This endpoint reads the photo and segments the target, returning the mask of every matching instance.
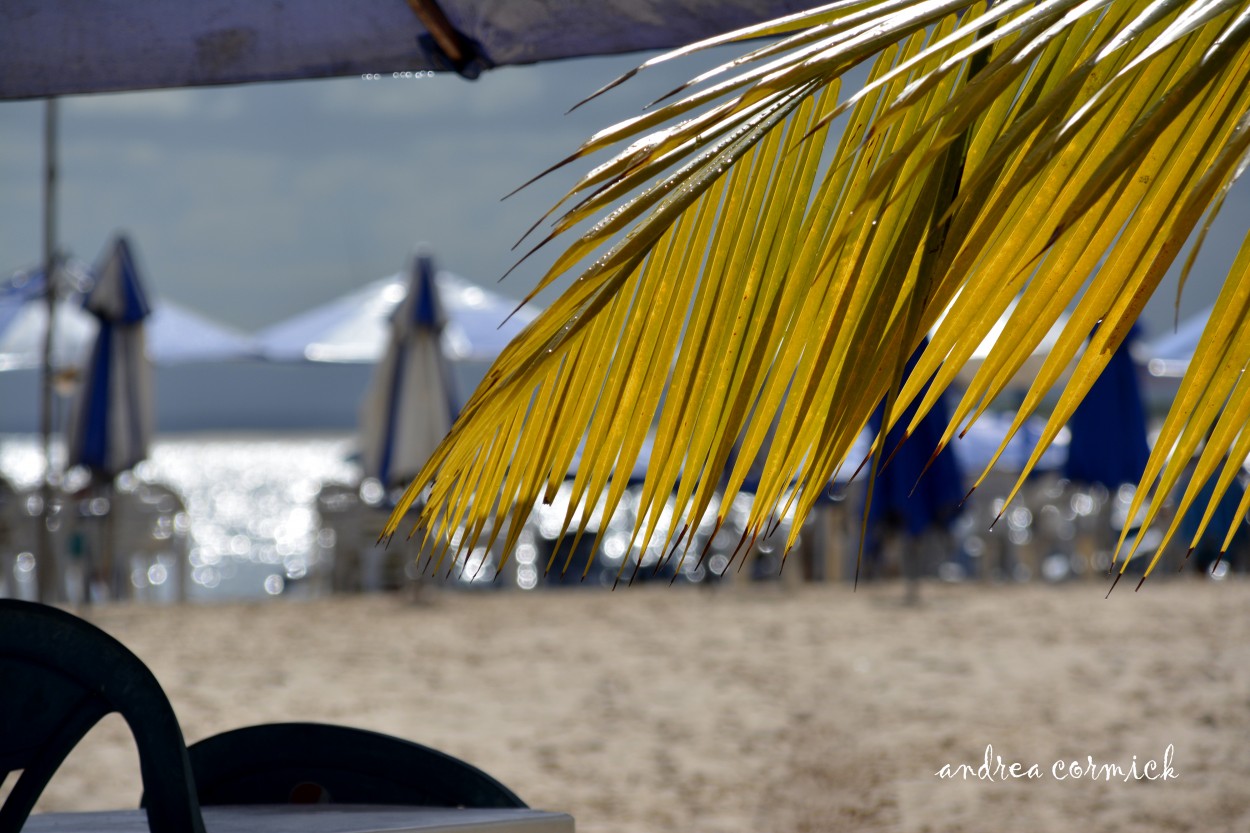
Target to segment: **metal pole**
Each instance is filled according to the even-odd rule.
[[[49,97],[45,107],[45,149],[43,263],[47,317],[43,349],[40,422],[45,461],[45,469],[41,487],[41,512],[37,532],[38,551],[36,555],[37,588],[40,601],[47,602],[60,601],[63,594],[59,587],[60,576],[50,528],[53,497],[52,477],[53,369],[52,364],[57,296],[56,273],[56,220],[57,140],[57,100]]]

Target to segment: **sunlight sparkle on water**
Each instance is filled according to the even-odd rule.
[[[307,575],[317,544],[315,497],[323,481],[353,481],[357,476],[355,464],[350,461],[355,441],[348,435],[317,435],[209,434],[160,437],[154,442],[148,459],[134,469],[139,482],[164,484],[181,495],[187,513],[176,515],[162,534],[188,534],[193,595],[252,596],[280,593],[287,583]],[[43,451],[37,437],[22,435],[0,435],[0,474],[19,490],[37,489],[43,474]],[[166,577],[162,567],[154,573],[135,577],[136,581],[162,585]],[[54,467],[62,466],[63,450],[59,443],[54,447]]]

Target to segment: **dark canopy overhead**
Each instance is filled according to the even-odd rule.
[[[413,71],[454,70],[472,78],[483,68],[574,57],[673,47],[811,6],[811,0],[403,0],[206,0],[194,3],[170,3],[165,0],[8,0],[0,6],[0,100],[88,93]]]

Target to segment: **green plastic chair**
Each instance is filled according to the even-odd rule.
[[[244,727],[216,735],[189,746],[189,753],[200,805],[232,805],[310,803],[397,805],[484,808],[526,808],[526,804],[504,785],[472,765],[434,749],[385,734],[337,725],[310,723],[275,723]]]
[[[138,749],[144,792],[142,801],[152,833],[205,833],[200,806],[305,803],[363,804],[485,808],[527,808],[526,804],[504,785],[472,765],[432,748],[376,732],[328,724],[278,723],[237,728],[187,747],[169,699],[144,663],[114,638],[84,620],[51,606],[0,598],[0,785],[16,770],[22,773],[0,810],[0,833],[19,833],[41,793],[71,750],[103,716],[117,711],[126,720]]]
[[[174,711],[161,687],[144,663],[114,638],[84,620],[50,606],[0,598],[0,785],[16,770],[22,773],[0,810],[0,833],[20,831],[42,791],[70,751],[104,715],[119,712],[130,728],[138,750],[151,833],[203,833],[204,828],[194,786],[189,755]]]

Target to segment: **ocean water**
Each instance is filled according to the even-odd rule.
[[[155,439],[148,458],[118,482],[118,491],[148,494],[147,484],[164,485],[181,497],[183,507],[154,530],[170,540],[170,552],[184,552],[189,560],[188,598],[201,600],[258,597],[290,591],[308,576],[318,558],[316,496],[323,483],[351,483],[360,477],[354,460],[355,440],[350,434],[274,433],[168,435]],[[38,489],[44,470],[44,452],[37,436],[0,434],[0,474],[20,493]],[[138,595],[160,596],[161,584],[167,587],[171,564],[157,561],[132,577]],[[19,552],[8,566],[18,586],[32,561]],[[66,473],[65,488],[71,492],[85,485],[79,472]],[[63,449],[57,444],[53,450],[54,471],[63,469]]]
[[[384,584],[377,574],[386,556],[372,545],[387,515],[381,509],[357,513],[345,526],[341,517],[320,518],[317,498],[324,485],[346,486],[326,491],[324,509],[332,513],[343,494],[374,504],[382,495],[375,481],[361,482],[354,434],[290,432],[171,434],[156,438],[145,461],[116,480],[117,495],[130,502],[113,516],[141,520],[116,523],[122,534],[104,534],[109,505],[82,491],[89,483],[84,471],[64,471],[64,450],[59,443],[52,448],[53,470],[62,474],[62,492],[85,494],[56,516],[56,546],[70,574],[66,579],[68,593],[104,597],[122,592],[137,599],[166,602],[177,598],[178,569],[186,564],[186,596],[195,602],[328,592],[340,576],[335,566],[335,556],[347,552],[365,587]],[[645,546],[632,541],[639,493],[632,489],[604,531],[604,545],[590,579],[583,579],[584,551],[565,575],[541,576],[566,518],[569,491],[566,487],[551,506],[540,507],[525,528],[507,577],[498,574],[501,553],[480,546],[455,558],[445,572],[459,585],[534,589],[546,583],[611,586],[619,574],[649,579],[659,567],[670,507],[660,519],[656,538]],[[0,594],[33,598],[36,592],[33,530],[39,518],[38,491],[44,471],[44,452],[37,436],[27,434],[0,434],[0,474],[18,493],[7,513],[20,517],[24,534],[0,534]],[[714,541],[719,552],[708,561],[719,572],[740,540],[749,501],[739,496]],[[121,567],[120,589],[92,589],[86,564],[97,563],[106,540],[129,561]],[[660,577],[702,582],[708,573],[691,558]],[[696,554],[712,532],[710,514],[694,533]]]
[[[372,549],[376,532],[368,524],[382,525],[386,513],[376,510],[352,525],[320,524],[317,496],[325,484],[347,485],[338,492],[369,499],[353,486],[361,480],[353,433],[287,431],[168,434],[154,440],[148,459],[116,481],[119,494],[150,510],[140,528],[131,527],[130,550],[147,547],[123,567],[122,588],[136,598],[160,601],[176,599],[178,568],[185,564],[187,598],[204,601],[328,592],[335,555],[347,549],[366,562],[379,557]],[[1060,581],[1072,576],[1071,551],[1079,534],[1102,516],[1108,525],[1123,526],[1131,488],[1110,496],[1073,489],[1053,478],[1040,480],[1006,515],[1006,531],[996,536],[984,532],[1001,508],[1015,474],[992,476],[976,494],[955,529],[955,556],[943,568],[958,569],[958,577],[989,574],[991,569],[1020,571],[1029,550],[1041,558],[1044,577]],[[0,595],[34,596],[33,526],[39,513],[38,490],[44,472],[44,454],[38,437],[28,434],[0,434],[0,475],[16,492],[7,503],[0,488],[0,507],[10,524],[0,523]],[[560,579],[540,576],[567,514],[567,496],[560,496],[552,507],[539,507],[522,534],[510,576],[500,583],[494,570],[500,555],[480,548],[467,555],[460,574],[467,582],[532,589]],[[590,583],[613,583],[622,564],[652,565],[664,552],[655,541],[644,551],[631,551],[636,502],[630,494],[608,524],[597,561],[605,567]],[[98,552],[109,504],[89,497],[62,514],[57,545],[69,566],[86,573],[84,551]],[[711,544],[710,570],[718,574],[739,541],[749,501],[740,495]],[[64,476],[63,491],[74,494],[87,485],[84,473],[71,471]],[[64,471],[64,449],[53,445],[53,471]],[[682,574],[683,580],[700,581],[707,576],[700,567]],[[87,594],[89,582],[70,576],[67,583]],[[698,527],[698,552],[711,531]],[[656,541],[662,543],[667,520],[662,518]],[[572,582],[582,584],[580,568],[574,566]],[[836,576],[840,565],[830,564],[824,569]],[[13,517],[26,526],[14,534]],[[858,497],[844,504],[859,507]]]

